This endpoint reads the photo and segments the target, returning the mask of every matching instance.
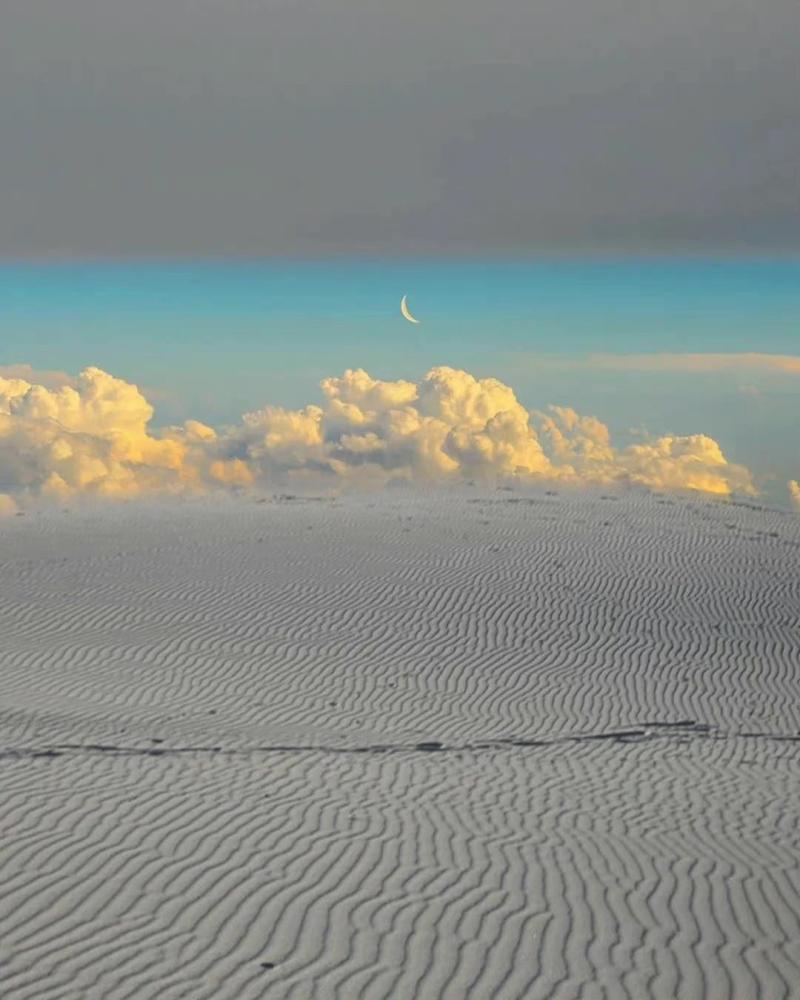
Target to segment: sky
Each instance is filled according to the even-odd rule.
[[[404,0],[3,0],[0,33],[0,508],[11,511],[27,498],[139,494],[331,478],[350,483],[516,476],[586,483],[617,482],[800,502],[797,414],[800,322],[800,22],[796,0]],[[398,316],[403,293],[422,322],[415,328]]]
[[[791,253],[800,250],[798,222],[800,142],[800,21],[795,0],[499,0],[146,0],[3,0],[0,39],[0,257],[255,256],[583,253]]]
[[[512,474],[517,465],[539,478],[571,468],[586,482],[616,480],[682,487],[686,481],[663,456],[638,457],[625,448],[659,439],[669,455],[694,435],[705,435],[719,447],[727,462],[747,469],[755,494],[785,506],[791,495],[788,484],[800,477],[797,412],[800,384],[800,261],[783,259],[455,260],[426,258],[271,261],[6,264],[0,269],[0,490],[41,492],[55,467],[68,463],[75,489],[108,489],[118,480],[97,478],[119,433],[133,434],[132,461],[145,464],[160,429],[198,421],[222,435],[198,461],[194,438],[180,430],[180,446],[192,461],[187,477],[203,477],[215,462],[245,461],[248,469],[218,465],[219,472],[266,482],[279,473],[339,468],[337,475],[363,474],[367,451],[377,474],[430,479],[428,420],[451,435],[435,472],[446,471],[459,435],[478,436],[464,452],[461,473]],[[596,426],[572,422],[570,433],[584,435],[571,454],[554,447],[547,453],[556,471],[532,458],[537,446],[519,426],[502,447],[491,439],[494,415],[512,398],[489,380],[504,384],[542,442],[554,435],[539,417],[552,405],[598,421],[606,428],[615,453],[600,465],[587,462],[605,451]],[[98,368],[121,382],[88,381],[75,388],[80,371]],[[721,482],[712,478],[713,492],[742,492],[739,474]],[[363,368],[377,385],[331,383]],[[414,327],[399,315],[403,293],[421,324]],[[93,456],[72,467],[89,441]],[[251,441],[252,413],[263,435]],[[444,367],[461,375],[425,377]],[[397,434],[398,422],[410,418],[408,433]],[[288,449],[286,428],[301,435]],[[711,469],[705,455],[685,458]]]

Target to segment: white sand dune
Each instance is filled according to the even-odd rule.
[[[750,506],[633,495],[551,494],[525,493],[250,500],[41,512],[0,522],[0,769],[3,791],[0,839],[0,995],[7,1000],[715,1000],[791,1000],[800,996],[800,517]]]

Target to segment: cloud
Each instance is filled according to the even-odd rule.
[[[551,406],[545,413],[538,415],[538,423],[550,445],[550,450],[557,460],[559,473],[580,482],[626,482],[663,490],[693,490],[710,494],[727,495],[733,492],[755,493],[752,479],[746,468],[729,463],[716,440],[701,434],[681,436],[669,435],[653,438],[617,451],[612,445],[608,428],[595,417],[582,417],[570,408]]]
[[[800,482],[792,479],[788,484],[791,499],[795,506],[800,507]]]
[[[73,384],[50,388],[18,378],[0,378],[0,488],[45,495],[97,494],[103,496],[128,496],[156,489],[179,488],[182,484],[185,446],[181,442],[152,436],[146,429],[154,411],[137,387],[95,368],[86,368]]]
[[[7,379],[20,379],[32,383],[37,383],[52,388],[68,385],[74,385],[76,381],[74,377],[62,371],[56,370],[35,369],[29,364],[13,364],[9,365],[0,365],[0,378]]]
[[[321,382],[322,402],[297,409],[269,406],[245,414],[237,424],[216,429],[195,420],[157,431],[150,426],[154,410],[139,388],[96,368],[87,368],[71,384],[49,387],[18,378],[0,378],[0,490],[14,497],[83,495],[126,497],[152,493],[179,493],[297,483],[382,486],[392,482],[437,484],[465,480],[558,480],[578,484],[630,483],[657,489],[692,490],[721,495],[756,492],[748,470],[729,462],[716,441],[703,435],[653,437],[619,450],[612,442],[608,428],[598,419],[563,406],[529,412],[505,383],[440,365],[430,370],[419,382],[378,380],[359,368]]]
[[[0,518],[10,516],[16,513],[18,509],[17,504],[13,497],[4,493],[0,493]]]
[[[800,356],[769,354],[753,352],[735,353],[678,353],[618,354],[596,353],[579,360],[550,358],[541,359],[543,366],[556,368],[604,370],[617,372],[694,373],[777,374],[781,375],[800,376]]]

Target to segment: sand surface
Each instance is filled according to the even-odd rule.
[[[787,1000],[800,997],[800,516],[756,507],[638,495],[550,494],[520,493],[219,501],[41,512],[0,522],[0,880],[0,995],[7,1000]]]

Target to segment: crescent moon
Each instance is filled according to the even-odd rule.
[[[403,295],[400,305],[400,310],[403,317],[411,323],[419,325],[420,321],[415,318],[409,311],[407,303],[407,296]]]

